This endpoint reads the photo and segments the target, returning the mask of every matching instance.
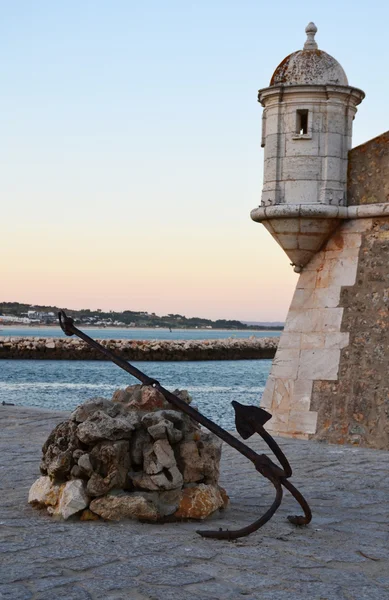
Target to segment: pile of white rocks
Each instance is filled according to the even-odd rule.
[[[129,518],[151,521],[186,519],[204,519],[216,510],[226,508],[228,500],[225,490],[218,485],[221,442],[215,435],[201,429],[197,423],[181,411],[172,410],[160,392],[149,386],[134,385],[114,393],[112,400],[95,398],[76,408],[69,419],[59,424],[52,432],[42,448],[43,454],[40,468],[42,475],[31,487],[28,502],[38,508],[46,508],[50,515],[65,519],[77,514],[82,520],[98,519],[117,520]],[[187,392],[176,390],[175,394],[189,404],[192,400]]]

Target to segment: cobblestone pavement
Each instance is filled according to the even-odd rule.
[[[43,512],[35,511],[26,503],[29,487],[37,477],[41,445],[55,424],[63,418],[64,414],[16,407],[0,407],[0,467],[1,471],[0,534],[0,598],[6,600],[212,600],[389,600],[389,452],[280,439],[280,443],[296,472],[293,480],[311,503],[314,517],[311,526],[297,529],[286,521],[286,515],[297,513],[293,498],[287,494],[279,511],[263,529],[246,538],[233,542],[202,539],[194,531],[202,527],[209,528],[209,523],[142,524],[130,521],[120,523],[55,521]],[[272,488],[240,454],[225,446],[222,465],[222,482],[231,497],[231,507],[213,520],[212,526],[236,528],[253,521],[269,507],[273,497]],[[259,439],[251,444],[256,449],[264,452],[265,445]]]

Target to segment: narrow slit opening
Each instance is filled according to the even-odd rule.
[[[307,134],[308,134],[308,110],[304,109],[299,109],[301,110],[297,110],[296,119],[296,133],[300,135]]]

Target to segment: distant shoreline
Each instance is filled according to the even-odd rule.
[[[205,328],[184,328],[172,327],[171,331],[194,331],[200,332],[218,331],[245,332],[255,332],[257,331],[262,332],[283,331],[283,327],[265,328],[252,328],[240,329],[218,328],[213,328],[209,329]],[[145,330],[156,331],[170,331],[167,327],[130,327],[126,326],[104,327],[99,327],[92,325],[83,324],[79,326],[82,329],[108,331],[122,330],[139,331]],[[53,328],[60,328],[59,324],[35,325],[24,324],[4,325],[0,323],[0,331],[5,330],[19,329],[23,328],[34,330]]]

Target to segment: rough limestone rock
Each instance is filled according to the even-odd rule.
[[[153,444],[148,445],[150,446],[145,446],[144,450],[144,454],[143,469],[146,474],[150,475],[154,475],[163,471],[163,466],[158,460],[155,454]]]
[[[96,521],[100,519],[100,517],[95,513],[93,513],[90,509],[87,509],[83,510],[80,516],[80,521]]]
[[[125,518],[145,520],[152,521],[156,521],[158,517],[157,509],[153,503],[145,498],[141,495],[129,494],[121,495],[109,495],[93,500],[90,505],[90,509],[95,513],[104,519],[118,521]]]
[[[175,514],[175,518],[181,518],[204,519],[218,509],[224,508],[224,499],[219,486],[200,484],[196,486],[185,488],[182,493],[180,504],[178,509]]]
[[[171,444],[174,444],[178,442],[182,439],[183,435],[182,431],[175,428],[172,422],[163,418],[158,422],[153,425],[149,426],[147,430],[148,432],[154,440],[168,439]]]
[[[139,466],[143,465],[144,448],[150,445],[152,439],[148,433],[145,429],[137,429],[133,434],[131,439],[130,450],[130,455],[131,463],[135,466]]]
[[[158,486],[158,489],[165,490],[172,490],[182,486],[183,484],[183,479],[182,475],[176,465],[168,469],[164,468],[162,472],[157,474],[150,477],[154,483]]]
[[[153,451],[159,464],[161,464],[163,468],[169,469],[176,466],[176,461],[174,451],[168,440],[161,439],[154,442],[153,447]]]
[[[51,506],[55,506],[58,501],[60,493],[60,486],[53,483],[49,476],[42,476],[36,480],[30,489],[28,498],[28,502],[34,506],[38,507]]]
[[[91,444],[103,440],[112,440],[129,439],[136,426],[139,422],[139,416],[135,413],[129,412],[126,416],[123,415],[113,418],[101,410],[97,410],[87,420],[78,425],[77,430],[77,435],[80,441],[86,444]]]
[[[150,498],[153,502],[157,509],[158,513],[160,517],[164,517],[172,515],[176,512],[180,503],[182,491],[180,487],[175,489],[163,492],[159,491],[158,493],[150,494]],[[146,496],[146,492],[142,495]]]
[[[110,400],[103,398],[98,397],[89,400],[83,404],[77,407],[72,413],[70,419],[78,423],[81,423],[85,421],[89,418],[96,412],[101,410],[110,416],[115,417],[121,413],[121,409],[120,405],[113,404]]]
[[[89,456],[89,461],[92,466],[94,472],[98,473],[104,477],[108,476],[115,479],[115,487],[119,488],[124,486],[131,465],[129,447],[129,441],[125,440],[120,440],[115,442],[103,441],[94,446]]]
[[[143,471],[137,472],[130,472],[129,476],[135,488],[138,489],[148,491],[158,491],[159,489],[158,482],[154,482],[151,476],[147,474]]]
[[[80,457],[84,455],[86,453],[85,450],[81,449],[76,449],[73,453],[73,455],[72,455],[75,462],[77,463]]]
[[[77,465],[74,465],[71,470],[70,473],[70,479],[85,479],[85,474],[83,470]]]
[[[125,406],[132,400],[134,401],[136,399],[139,403],[141,396],[143,386],[140,383],[135,385],[126,387],[125,389],[119,389],[115,391],[112,397],[112,403],[118,403]]]
[[[179,464],[181,473],[182,471],[184,483],[192,483],[200,481],[204,479],[203,466],[203,462],[199,453],[195,440],[183,441],[178,448]]]
[[[100,496],[108,493],[111,489],[116,488],[120,489],[125,487],[127,480],[130,464],[129,442],[126,439],[115,442],[104,441],[99,443],[95,446],[89,455],[85,455],[78,460],[88,467],[92,465],[92,472],[89,480],[87,484],[87,493],[91,496]]]
[[[73,458],[73,452],[81,447],[81,443],[77,433],[77,424],[71,421],[59,423],[52,432],[42,448],[43,456],[40,467],[41,473],[45,475],[47,474],[52,478],[58,478],[64,480],[69,474],[75,462]]]
[[[90,499],[87,494],[85,488],[85,482],[82,480],[73,480],[67,482],[65,485],[61,487],[59,502],[53,513],[54,514],[59,516],[66,520],[72,515],[86,508],[89,504]]]
[[[147,474],[154,475],[162,472],[164,468],[169,469],[176,466],[176,461],[173,449],[172,448],[167,440],[158,440],[152,444],[144,447],[144,454],[143,469]]]
[[[149,411],[158,410],[164,408],[169,408],[170,404],[167,402],[162,394],[151,386],[144,386],[137,385],[133,386],[129,386],[123,393],[115,393],[113,397],[113,402],[119,402],[128,409],[149,412]]]
[[[176,466],[174,466],[168,469],[164,469],[160,472],[154,475],[150,475],[144,472],[134,472],[130,474],[130,476],[135,487],[148,491],[155,491],[159,490],[163,491],[181,488],[183,484],[183,478],[181,473]]]
[[[217,484],[220,473],[220,464],[222,448],[222,441],[215,435],[209,432],[201,431],[200,434],[200,438],[197,443],[197,447],[202,461],[202,469],[204,477],[204,482],[208,484]]]
[[[153,429],[150,430],[153,426],[158,425],[163,421],[170,421],[173,425],[173,429],[169,428],[167,430],[168,438],[170,432],[171,440],[170,438],[171,443],[175,443],[175,440],[179,441],[184,437],[193,437],[195,433],[200,427],[198,423],[194,421],[188,416],[176,410],[167,409],[148,413],[142,418],[142,422],[147,428],[151,436]]]
[[[78,462],[77,465],[82,472],[87,476],[91,476],[93,472],[93,468],[89,454],[85,453],[78,458]]]
[[[46,507],[50,514],[65,519],[79,512],[81,520],[92,520],[100,517],[110,520],[133,518],[152,521],[165,518],[202,519],[226,504],[226,494],[217,486],[222,443],[212,434],[203,431],[195,421],[179,410],[173,410],[160,393],[151,386],[134,385],[115,392],[113,399],[95,398],[76,408],[68,420],[55,428],[44,445],[41,470],[44,475],[30,488],[29,501],[33,506]],[[175,394],[188,404],[192,401],[187,392],[176,390]]]

